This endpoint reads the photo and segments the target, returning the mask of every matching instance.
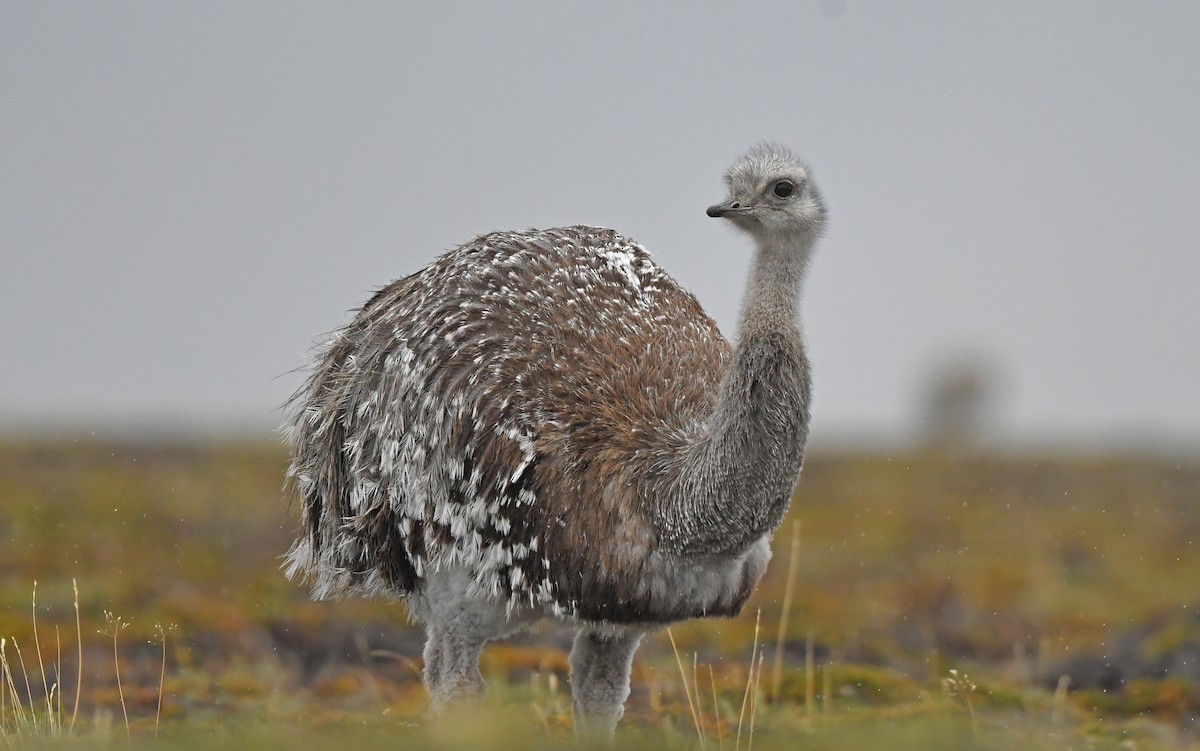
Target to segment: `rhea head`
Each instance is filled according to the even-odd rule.
[[[725,177],[728,188],[728,199],[707,208],[707,216],[728,218],[735,226],[762,241],[786,242],[790,239],[811,239],[820,234],[825,224],[826,210],[821,196],[810,176],[810,170],[786,146],[765,142],[754,146],[730,167]]]

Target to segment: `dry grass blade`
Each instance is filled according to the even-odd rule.
[[[40,647],[40,640],[37,625],[36,587],[38,583],[34,579],[32,590],[32,603],[31,608],[33,633],[35,644],[35,654],[37,658],[40,674],[42,679],[44,696],[46,703],[46,721],[48,731],[53,729],[53,708],[49,684],[47,678],[42,653]]]
[[[3,648],[6,642],[0,638],[0,733],[7,741],[7,733],[4,723],[4,719],[7,715],[7,666],[6,662],[3,658]]]
[[[735,744],[735,751],[740,750],[740,742],[742,734],[743,722],[749,699],[752,685],[754,685],[755,675],[755,665],[758,654],[758,645],[761,615],[761,607],[756,613],[756,621],[754,638],[746,686],[743,697],[743,701],[739,712],[738,725]]]
[[[160,638],[162,650],[162,655],[155,721],[155,737],[158,737],[161,715],[163,693],[165,681],[166,655],[167,653],[166,646],[166,635],[177,628],[176,624],[171,624],[165,628],[161,623],[156,623],[155,626]]]
[[[8,639],[0,638],[0,670],[3,674],[4,684],[7,688],[8,694],[12,699],[12,710],[17,732],[29,729],[32,721],[26,712],[16,687],[11,666],[7,659],[6,648]],[[14,639],[14,648],[16,643]]]
[[[668,627],[667,632],[680,673],[685,693],[695,726],[700,743],[702,748],[706,748],[706,741],[705,737],[692,695],[687,675],[679,655],[671,630]]]
[[[759,684],[761,676],[762,665],[765,655],[760,654],[758,660],[757,668],[755,674],[751,703],[749,736],[747,750],[752,751],[754,734],[756,723],[756,718],[758,706]]]
[[[718,745],[720,750],[724,751],[722,724],[720,714],[720,706],[716,686],[714,670],[711,664],[709,665],[710,681],[712,690],[714,705],[714,722],[718,738]]]
[[[701,699],[701,696],[698,685],[698,652],[693,652],[693,667],[692,676],[693,688],[692,693],[695,698],[697,719],[702,729],[704,729],[704,712]],[[705,730],[705,744],[707,739]]]
[[[124,696],[119,666],[118,633],[130,625],[119,616],[115,616],[106,610],[104,614],[110,630],[98,632],[112,638],[114,658],[114,667],[120,702],[122,709],[128,741],[132,739],[126,704]]]
[[[34,714],[34,705],[31,688],[29,680],[28,670],[23,660],[23,657],[17,641],[13,638],[13,644],[22,672],[26,690],[26,694],[29,705],[29,722],[31,726],[36,725],[36,717]]]
[[[56,706],[55,713],[56,713],[58,729],[61,731],[62,710],[62,674],[61,641],[60,630],[56,624],[55,629],[56,657],[55,668]]]
[[[74,595],[74,607],[76,620],[78,653],[77,672],[76,690],[70,726],[72,732],[74,729],[80,702],[82,679],[82,658],[83,656],[81,622],[79,604],[79,594],[76,580],[72,577],[72,583]]]
[[[12,670],[12,663],[8,662],[7,645],[8,639],[0,638],[0,668],[4,674],[4,682],[8,690],[8,696],[12,696],[12,713],[16,734],[33,732],[37,721],[31,701],[29,710],[25,710],[25,704],[21,701]],[[25,663],[20,656],[20,648],[16,639],[12,639],[12,646],[17,654],[17,661],[20,666],[20,672],[25,675],[25,697],[30,696],[29,689],[29,675],[25,671]]]
[[[798,519],[792,526],[792,536],[789,554],[788,571],[784,591],[773,664],[771,684],[771,697],[775,702],[779,699],[782,681],[783,651],[787,633],[793,599],[793,592],[797,574],[801,536],[801,523]]]
[[[750,692],[754,676],[754,655],[752,654],[745,689],[743,695],[743,700],[739,711],[738,722],[735,744],[735,751],[739,751],[745,714],[749,701]]]

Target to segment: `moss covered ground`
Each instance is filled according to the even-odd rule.
[[[812,455],[764,583],[739,619],[685,623],[647,638],[634,665],[634,686],[618,745],[651,748],[745,748],[792,748],[1190,748],[1200,732],[1200,462],[1117,456],[873,454]],[[279,572],[280,559],[296,529],[295,512],[279,495],[286,453],[274,443],[178,444],[61,440],[0,442],[0,632],[7,671],[0,690],[0,741],[10,747],[140,745],[153,741],[160,747],[302,747],[555,748],[572,743],[565,653],[571,633],[553,624],[486,650],[482,666],[492,687],[486,705],[449,723],[432,724],[419,678],[421,637],[397,602],[353,600],[315,603]],[[790,604],[785,594],[791,565],[796,571]]]

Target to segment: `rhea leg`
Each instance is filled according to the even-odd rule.
[[[630,693],[630,678],[633,656],[644,634],[642,631],[624,631],[598,630],[585,627],[577,633],[569,660],[576,734],[596,734],[611,738],[617,723],[624,713],[624,703]]]
[[[462,569],[448,568],[427,576],[420,592],[409,603],[410,611],[426,624],[427,639],[424,651],[425,664],[423,678],[431,697],[434,713],[440,713],[450,705],[465,700],[480,700],[486,695],[487,687],[477,665],[484,645],[489,640],[507,636],[533,620],[537,613],[509,613],[503,603],[469,596],[471,577]]]
[[[440,713],[450,705],[466,700],[480,700],[486,695],[487,686],[479,670],[478,661],[487,637],[460,620],[448,622],[430,623],[427,629],[427,640],[425,645],[423,678],[432,700],[432,707],[435,713]]]

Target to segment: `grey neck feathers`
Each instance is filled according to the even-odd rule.
[[[797,311],[802,283],[814,240],[811,236],[805,236],[802,241],[790,246],[768,237],[756,238],[758,247],[754,257],[745,292],[738,331],[739,345],[746,339],[758,334],[782,331],[797,331]]]
[[[748,546],[780,524],[801,468],[809,421],[810,376],[797,317],[801,286],[815,237],[809,234],[786,243],[759,237],[740,318],[737,342],[732,361],[723,379],[713,411],[702,432],[682,451],[679,493],[660,518],[665,546],[680,552],[733,553]]]

